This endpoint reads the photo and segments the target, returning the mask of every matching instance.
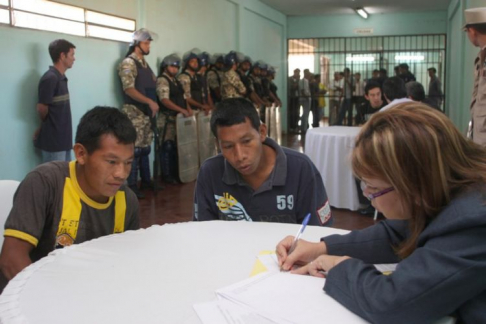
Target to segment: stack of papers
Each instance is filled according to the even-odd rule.
[[[216,291],[217,300],[207,303],[193,305],[199,317],[204,324],[237,324],[262,324],[281,323],[285,324],[300,323],[321,323],[325,321],[331,323],[367,323],[363,319],[352,313],[337,302],[322,290],[326,279],[308,276],[291,274],[287,272],[280,272],[274,254],[260,255],[253,272],[260,270],[264,271],[245,280]]]

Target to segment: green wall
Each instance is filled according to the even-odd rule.
[[[430,12],[415,12],[395,14],[382,14],[370,15],[366,20],[356,14],[342,15],[300,16],[288,17],[287,23],[288,29],[288,38],[338,37],[353,37],[360,36],[353,31],[357,28],[373,28],[373,34],[368,36],[377,35],[377,36],[398,35],[435,34],[446,33],[447,19],[447,12],[443,11],[434,11]]]
[[[41,31],[16,28],[0,24],[0,58],[3,62],[0,81],[0,96],[2,104],[2,118],[0,118],[0,179],[12,179],[21,180],[30,170],[41,162],[40,152],[35,150],[32,143],[32,135],[39,122],[35,110],[38,80],[51,63],[47,50],[48,45],[53,39],[65,38],[76,44],[76,61],[72,69],[67,71],[73,117],[73,128],[77,127],[80,117],[89,109],[96,105],[122,106],[121,88],[116,72],[116,67],[128,48],[128,44]],[[285,68],[286,38],[286,16],[255,0],[109,0],[105,1],[89,0],[64,0],[65,3],[137,20],[137,28],[146,27],[158,34],[158,38],[152,45],[151,54],[146,58],[156,74],[158,64],[165,55],[175,51],[181,54],[194,47],[210,52],[227,52],[234,49],[239,50],[257,59],[262,59],[277,66],[281,72]],[[280,73],[277,80],[277,86],[285,93],[284,74]]]

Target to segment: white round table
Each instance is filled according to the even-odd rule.
[[[362,127],[331,126],[309,129],[306,134],[305,145],[305,153],[313,162],[321,173],[328,197],[330,205],[334,207],[352,210],[358,210],[360,207],[355,179],[353,175],[350,163],[350,156],[355,144],[355,138]]]
[[[0,297],[0,323],[47,323],[51,324],[122,323],[201,323],[193,308],[193,304],[215,300],[215,290],[248,278],[260,250],[274,250],[277,243],[287,235],[295,235],[300,225],[289,224],[219,221],[171,224],[117,234],[104,237],[56,251],[28,267],[11,281]],[[302,238],[316,242],[320,237],[345,231],[331,228],[308,226]]]

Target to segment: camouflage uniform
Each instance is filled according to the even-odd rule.
[[[221,81],[223,77],[221,72],[217,70],[212,69],[207,72],[207,82],[210,89],[220,89],[221,87],[220,81]],[[219,80],[218,78],[219,76]]]
[[[186,99],[191,98],[191,79],[187,74],[181,73],[177,76],[177,78],[181,84],[184,90],[184,95]]]
[[[150,146],[153,139],[153,134],[151,129],[150,118],[147,116],[134,105],[124,104],[122,110],[132,122],[137,132],[137,138],[135,143],[135,147],[143,147]],[[135,80],[137,76],[137,68],[133,59],[136,59],[142,66],[146,66],[147,63],[143,59],[139,59],[135,53],[132,53],[131,55],[123,60],[118,67],[118,73],[121,80],[124,91],[129,88],[135,88]]]
[[[221,95],[223,100],[228,98],[232,98],[245,97],[247,89],[241,80],[238,74],[234,70],[230,69],[229,71],[224,72],[222,80],[221,89]]]
[[[164,141],[169,140],[175,140],[176,136],[175,124],[175,120],[176,116],[168,116],[161,111],[160,111],[157,118],[157,127],[159,131],[160,136],[159,137],[160,145],[163,145],[164,129],[168,117],[169,121],[167,124],[167,127]],[[170,95],[170,88],[169,83],[164,77],[159,77],[157,80],[156,92],[159,99],[162,103],[162,99],[169,99]],[[163,75],[167,76],[171,81],[173,78],[169,76],[165,71]]]

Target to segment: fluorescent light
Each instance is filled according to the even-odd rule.
[[[396,55],[395,57],[395,61],[424,61],[424,55]]]
[[[357,8],[355,9],[358,14],[363,18],[366,19],[368,18],[368,14],[365,10],[364,8]]]
[[[350,57],[346,57],[346,61],[349,62],[373,62],[375,61],[375,57],[373,56],[354,56]]]

